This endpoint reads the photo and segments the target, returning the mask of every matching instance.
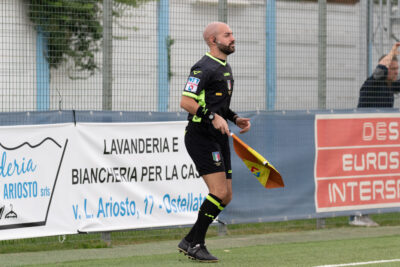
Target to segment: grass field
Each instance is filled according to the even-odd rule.
[[[314,266],[377,261],[381,262],[362,266],[400,266],[400,230],[400,226],[383,226],[370,228],[360,227],[350,227],[276,233],[245,235],[216,236],[207,239],[207,245],[210,251],[220,258],[220,262],[213,265],[221,266]],[[179,240],[169,240],[165,241],[153,241],[141,244],[127,245],[114,245],[108,248],[60,250],[0,254],[0,266],[20,266],[24,265],[35,266],[165,266],[194,266],[201,263],[191,261],[177,251],[176,247]],[[395,259],[399,261],[385,263],[381,261]]]

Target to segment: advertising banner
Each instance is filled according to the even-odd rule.
[[[202,179],[198,174],[193,163],[186,150],[184,143],[184,129],[187,122],[159,122],[155,123],[115,123],[111,124],[83,123],[77,124],[78,134],[76,151],[82,154],[78,157],[70,153],[68,172],[70,193],[74,198],[69,208],[70,214],[79,231],[95,231],[191,224],[196,220],[198,210],[203,200],[206,196],[207,189]]]
[[[315,145],[316,149],[315,166],[315,199],[317,212],[335,211],[395,207],[400,207],[400,172],[399,168],[400,146],[399,128],[400,124],[400,114],[393,113],[389,114],[383,113],[379,114],[360,114],[316,115],[315,122]]]
[[[19,238],[98,231],[105,231],[191,224],[196,220],[198,210],[207,193],[207,189],[185,149],[184,142],[184,129],[186,122],[152,123],[91,123],[14,126],[0,127],[1,178],[0,197],[0,240]]]
[[[56,194],[64,178],[60,171],[65,162],[65,154],[73,136],[73,124],[55,124],[51,125],[23,126],[5,126],[0,129],[0,150],[1,158],[0,171],[1,175],[0,192],[0,238],[5,239],[36,236],[35,229],[46,228],[52,222],[59,222],[56,232],[65,232],[66,228],[64,215],[65,207],[59,210],[55,218],[51,218],[54,213]],[[54,233],[54,229],[50,227],[47,232]]]
[[[110,112],[106,113],[76,112],[48,113],[17,114],[20,121],[27,121],[30,125],[0,126],[0,240],[90,232],[97,232],[193,224],[208,190],[187,153],[184,143],[184,132],[187,121],[172,121],[180,119],[174,113],[151,114]],[[243,164],[232,148],[232,171],[233,199],[218,218],[225,223],[247,223],[341,216],[347,216],[364,209],[369,214],[380,212],[395,212],[400,206],[400,113],[358,113],[342,110],[342,114],[278,113],[244,114],[252,120],[252,130],[240,136],[243,141],[255,148],[279,170],[285,182],[285,187],[265,190]],[[139,114],[144,123],[130,122],[138,119]],[[8,114],[3,116],[3,124],[8,122]],[[233,125],[232,132],[238,134],[239,129]],[[55,124],[39,124],[45,121]]]

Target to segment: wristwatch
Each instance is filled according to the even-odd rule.
[[[214,120],[215,116],[215,113],[213,112],[211,112],[208,117],[210,121]]]

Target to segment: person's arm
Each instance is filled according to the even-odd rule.
[[[240,134],[244,133],[250,130],[251,125],[250,120],[249,118],[241,118],[234,112],[230,109],[228,111],[227,118],[230,120],[241,129]]]
[[[193,115],[196,115],[197,110],[199,107],[198,103],[192,98],[184,95],[182,95],[180,105],[181,109],[182,108],[186,111]]]
[[[378,65],[374,71],[372,77],[375,80],[386,80],[388,74],[388,70],[392,62],[393,58],[394,57],[400,54],[398,50],[399,45],[400,47],[400,42],[396,42],[392,47],[391,51],[379,61]]]
[[[204,120],[209,120],[209,116],[211,113],[211,111],[208,111],[206,107],[200,107],[200,106],[193,98],[183,95],[182,96],[180,104],[181,108],[182,108],[191,114],[200,117]],[[226,120],[216,113],[213,113],[214,117],[214,118],[211,122],[215,129],[219,130],[223,134],[231,135],[230,134],[229,129]]]
[[[382,65],[386,66],[386,68],[389,68],[394,56],[396,56],[400,54],[398,50],[399,45],[400,47],[400,42],[396,42],[392,47],[391,51],[384,57],[379,61],[379,64]]]

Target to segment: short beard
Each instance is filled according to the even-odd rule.
[[[231,53],[235,52],[235,47],[230,47],[229,45],[227,46],[220,43],[217,43],[217,46],[220,51],[225,54],[228,55],[233,54]]]

